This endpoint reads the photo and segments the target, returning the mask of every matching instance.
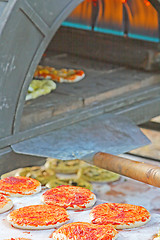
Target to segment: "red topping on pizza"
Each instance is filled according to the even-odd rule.
[[[7,240],[30,240],[32,239],[25,238],[21,237],[23,238],[19,237],[21,238],[16,238],[4,239]]]
[[[97,225],[89,223],[83,222],[75,222],[77,223],[72,223],[64,225],[54,232],[53,231],[52,238],[55,240],[65,239],[66,240],[72,239],[77,240],[83,239],[84,240],[92,240],[96,239],[101,240],[111,240],[116,238],[117,232],[112,226],[102,225]]]
[[[81,187],[65,185],[63,185],[47,190],[42,196],[42,201],[47,204],[61,206],[65,208],[72,208],[70,209],[79,208],[86,208],[91,206],[95,203],[96,199],[95,195],[89,190]]]
[[[111,203],[106,203],[95,206],[92,210],[91,209],[90,216],[93,224],[101,224],[105,225],[110,224],[115,226],[116,228],[116,225],[129,225],[134,224],[140,222],[145,222],[149,220],[150,218],[150,213],[144,208],[143,207],[129,204]]]
[[[0,180],[0,193],[7,195],[17,194],[24,195],[29,195],[33,194],[34,190],[36,192],[38,187],[40,187],[40,185],[39,181],[36,180],[31,178],[16,176],[18,177],[8,177]]]
[[[7,211],[13,207],[13,203],[12,200],[1,194],[0,195],[0,213],[3,213]]]
[[[3,195],[1,194],[0,194],[0,208],[2,208],[10,201],[12,201]]]
[[[52,67],[47,66],[43,66],[45,67],[39,65],[36,70],[34,74],[34,78],[43,79],[50,79],[59,82],[73,82],[80,81],[85,75],[84,71],[83,70],[69,69],[62,69],[58,70]]]
[[[67,212],[64,208],[56,206],[42,205],[30,205],[32,206],[28,206],[17,209],[9,213],[9,214],[7,218],[10,223],[14,226],[18,228],[34,229],[38,229],[51,228],[58,224],[63,223],[64,223],[69,220],[69,217]]]

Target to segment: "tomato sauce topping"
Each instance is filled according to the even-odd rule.
[[[30,205],[32,206],[28,206],[17,209],[9,213],[9,221],[13,222],[12,223],[12,224],[16,224],[19,226],[29,226],[33,227],[44,226],[52,226],[58,223],[62,223],[67,221],[69,218],[67,211],[64,208],[56,206],[42,205]]]
[[[23,238],[19,237],[21,238],[16,238],[4,239],[7,240],[30,240],[32,239],[25,238],[21,237]]]
[[[86,204],[87,204],[92,200],[94,199],[94,194],[89,190],[81,187],[65,185],[62,185],[48,190],[42,195],[42,199],[44,203],[51,205],[63,206],[65,208],[69,208],[67,207],[74,208],[75,205],[81,208],[86,208]]]
[[[39,181],[36,180],[31,178],[16,176],[18,177],[8,177],[0,180],[0,192],[3,193],[9,193],[25,195],[29,195],[33,193],[33,192],[30,193],[30,191],[34,191],[35,190],[36,192],[37,187],[41,185],[40,184]],[[27,193],[28,191],[28,194]]]
[[[118,225],[128,225],[133,224],[136,222],[146,222],[150,217],[150,213],[144,208],[143,207],[129,204],[111,203],[105,203],[96,206],[91,210],[90,214],[91,220],[92,218],[92,223],[96,224],[100,224],[107,225],[105,224]]]
[[[77,76],[82,76],[84,75],[84,71],[82,70],[72,70],[68,69],[67,71],[67,69],[61,70],[57,70],[51,67],[45,66],[46,67],[38,66],[34,74],[34,77],[39,78],[44,78],[44,79],[49,77],[50,78],[53,80],[55,80],[59,82],[60,82],[60,78],[63,77],[61,78],[68,79],[69,81],[73,81],[75,80]]]
[[[72,239],[77,240],[81,239],[86,240],[96,240],[94,239],[103,240],[111,240],[116,236],[117,232],[112,226],[108,225],[109,226],[103,225],[97,225],[89,223],[82,222],[78,222],[76,223],[72,223],[64,225],[54,232],[53,231],[52,238],[55,239],[56,239],[56,234],[62,234],[68,239]]]
[[[10,201],[12,201],[3,195],[1,194],[0,194],[0,208],[2,208]]]

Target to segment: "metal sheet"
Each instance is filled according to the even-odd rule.
[[[105,114],[71,125],[37,137],[32,138],[16,144],[12,145],[12,148],[15,152],[23,154],[27,154],[36,156],[51,157],[64,160],[73,159],[82,159],[86,155],[95,152],[103,151],[109,153],[116,155],[127,152],[136,148],[144,145],[149,144],[150,141],[144,135],[136,125],[132,123],[129,119],[119,116],[111,114]]]

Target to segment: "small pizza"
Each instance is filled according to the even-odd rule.
[[[151,217],[150,213],[143,207],[129,204],[117,203],[106,203],[95,206],[91,211],[90,214],[91,222],[94,224],[105,225],[109,224],[113,225],[116,229],[121,229],[138,227],[143,225],[149,221]]]
[[[5,240],[32,240],[28,238],[19,237],[21,238],[16,238],[4,239]]]
[[[45,165],[45,167],[46,169],[51,168],[49,169],[54,169],[56,173],[61,173],[68,174],[77,173],[77,172],[81,165],[81,161],[77,159],[73,160],[63,160],[51,158],[47,158]]]
[[[8,222],[13,226],[17,228],[24,229],[28,229],[32,230],[37,229],[48,229],[58,227],[65,223],[69,221],[69,216],[67,212],[64,208],[58,206],[48,205],[30,205],[32,206],[28,206],[17,209],[9,213],[7,217]]]
[[[18,196],[31,195],[37,193],[41,191],[41,186],[40,182],[35,179],[24,177],[16,176],[18,177],[8,177],[0,180],[0,193],[1,193],[8,196]]]
[[[92,240],[96,239],[101,240],[112,240],[117,238],[117,231],[112,226],[108,225],[97,225],[85,222],[73,222],[75,223],[71,223],[64,225],[54,232],[53,231],[52,238],[55,240],[82,240],[80,239],[87,240]]]
[[[80,168],[78,172],[78,176],[81,177],[86,180],[92,182],[110,182],[117,181],[120,177],[120,175],[104,169],[94,166],[89,165],[87,165],[89,164],[85,165],[83,166],[85,167]]]
[[[90,191],[90,190],[80,187],[66,185],[62,185],[48,190],[43,194],[41,198],[42,202],[46,204],[59,206],[63,207],[67,209],[85,209],[93,206],[96,201],[96,197],[95,194]]]
[[[85,77],[85,74],[83,70],[69,69],[60,69],[58,70],[52,67],[46,66],[44,66],[38,65],[36,70],[34,74],[34,78],[39,79],[50,79],[54,81],[63,83],[64,82],[70,83],[77,82],[81,80]]]
[[[1,194],[0,195],[0,213],[3,213],[9,210],[13,207],[13,203],[12,200]]]

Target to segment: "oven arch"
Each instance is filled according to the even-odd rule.
[[[78,4],[84,1],[82,0],[67,0],[63,1],[55,0],[10,0],[2,0],[3,4],[3,8],[0,12],[0,74],[1,72],[0,79],[0,140],[4,140],[11,136],[15,135],[19,132],[20,122],[25,100],[25,97],[34,72],[44,52],[55,33],[62,23]]]

